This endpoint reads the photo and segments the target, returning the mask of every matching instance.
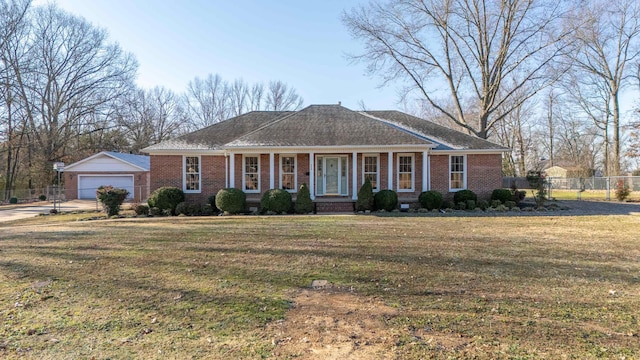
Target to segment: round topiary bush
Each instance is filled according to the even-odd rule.
[[[40,195],[39,198],[40,201],[44,201],[48,198],[44,195]]]
[[[387,189],[388,190],[382,190],[375,194],[374,198],[375,208],[376,210],[380,210],[391,211],[397,208],[398,200],[397,194],[395,191]]]
[[[298,214],[307,214],[313,211],[313,203],[310,196],[310,192],[308,187],[306,183],[303,183],[300,187],[297,194],[295,204],[295,212]]]
[[[11,197],[9,201],[10,204],[17,204],[18,202],[18,198],[14,197]]]
[[[443,202],[443,196],[440,192],[433,190],[422,192],[419,196],[419,200],[421,207],[429,210],[438,209],[440,208]]]
[[[467,200],[472,200],[477,201],[477,196],[473,191],[469,190],[461,190],[454,193],[454,203],[457,204],[461,202],[465,202],[465,204]]]
[[[510,189],[494,189],[491,195],[491,200],[498,200],[503,204],[507,202],[508,201],[513,201],[513,195]]]
[[[280,213],[287,212],[291,208],[292,200],[290,193],[285,190],[281,189],[271,189],[266,191],[263,195],[261,199],[261,210],[264,212],[269,212]]]
[[[242,190],[234,188],[228,188],[222,189],[216,194],[215,200],[215,204],[217,208],[226,213],[231,214],[237,214],[244,211],[246,207],[246,194]]]
[[[356,207],[356,211],[360,211],[373,210],[374,204],[374,196],[371,183],[369,179],[366,179],[364,183],[358,192],[357,196]]]
[[[148,204],[151,208],[155,207],[164,210],[169,210],[172,214],[176,214],[175,213],[176,206],[180,203],[185,201],[185,197],[184,192],[180,189],[176,187],[162,187],[157,189],[150,195],[148,200]]]
[[[149,206],[142,204],[135,206],[135,211],[136,215],[143,216],[149,215]]]

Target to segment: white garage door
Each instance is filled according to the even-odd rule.
[[[134,183],[132,175],[114,176],[84,176],[80,175],[78,178],[78,194],[80,199],[96,199],[96,190],[101,186],[105,186],[110,185],[117,188],[123,188],[128,190],[129,194],[128,198],[134,198]]]

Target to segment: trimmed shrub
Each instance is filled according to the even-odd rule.
[[[374,199],[375,209],[380,210],[391,211],[397,208],[398,200],[397,194],[395,191],[387,189],[388,190],[382,190],[375,194]]]
[[[240,213],[244,211],[246,207],[246,194],[242,190],[234,188],[227,188],[219,190],[215,197],[215,204],[217,208],[226,213],[231,214],[236,214]]]
[[[372,186],[370,180],[366,179],[364,183],[358,192],[357,196],[356,207],[356,211],[360,211],[373,210],[374,206],[374,196]]]
[[[266,191],[263,195],[261,199],[261,211],[266,212],[270,211],[279,214],[288,211],[291,207],[292,198],[290,193],[285,190],[281,189],[271,189]]]
[[[306,183],[303,183],[300,187],[297,194],[295,205],[294,209],[297,214],[307,214],[313,211],[313,203],[310,196],[310,191]]]
[[[176,215],[179,215],[192,216],[194,211],[194,207],[190,203],[184,202],[180,202],[180,203],[176,205],[175,212]]]
[[[512,208],[516,207],[516,202],[514,201],[507,201],[503,204],[509,209],[513,209]]]
[[[468,200],[472,200],[477,201],[477,196],[473,191],[469,190],[461,190],[454,193],[454,203],[458,204],[458,203],[462,202],[466,202]]]
[[[185,197],[184,192],[180,189],[176,187],[162,187],[155,190],[150,196],[148,200],[149,207],[156,207],[162,210],[169,210],[171,214],[175,214],[176,206],[180,203],[185,201]]]
[[[461,201],[456,204],[456,209],[459,210],[466,210],[467,206],[467,205],[466,201]]]
[[[158,216],[162,215],[162,210],[156,207],[151,207],[149,210],[149,215],[154,216]]]
[[[498,200],[503,204],[507,202],[508,201],[513,201],[514,195],[511,190],[507,189],[494,189],[491,195],[491,200]]]
[[[48,198],[44,195],[40,195],[39,198],[40,201],[46,201],[47,199]]]
[[[502,203],[500,200],[492,200],[491,203],[491,207],[496,208],[503,204]]]
[[[419,196],[419,202],[421,207],[429,210],[438,209],[442,206],[443,200],[443,196],[440,192],[433,190],[422,192]]]
[[[467,209],[472,210],[476,208],[476,201],[474,200],[468,200],[467,199],[466,204]]]
[[[477,207],[478,207],[483,210],[486,210],[489,206],[489,205],[488,201],[484,200],[479,200],[477,203]]]
[[[149,215],[149,206],[141,204],[140,204],[136,206],[134,210],[137,216],[138,215]]]
[[[200,210],[200,215],[205,216],[209,216],[214,215],[217,211],[217,209],[213,210],[215,209],[209,204],[203,204]]]
[[[444,200],[441,206],[442,209],[454,209],[455,205],[451,200]]]
[[[100,186],[96,191],[96,195],[98,200],[102,203],[104,211],[106,212],[108,217],[114,216],[119,214],[120,207],[129,194],[129,193],[126,189],[116,188],[109,186]]]
[[[18,202],[18,198],[16,197],[11,197],[9,201],[10,204],[17,204]]]

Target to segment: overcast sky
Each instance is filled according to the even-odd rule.
[[[380,79],[367,76],[364,64],[351,64],[344,54],[357,52],[362,47],[358,41],[352,39],[341,21],[342,12],[368,0],[273,0],[188,0],[182,1],[160,0],[56,0],[58,6],[108,30],[111,39],[136,56],[139,62],[138,84],[143,87],[164,86],[180,93],[195,76],[205,77],[208,73],[219,74],[227,81],[242,78],[249,83],[281,80],[295,88],[305,101],[305,105],[316,104],[332,104],[341,101],[344,106],[357,110],[361,100],[371,109],[398,109],[397,85],[379,89]],[[37,4],[48,2],[39,0]]]

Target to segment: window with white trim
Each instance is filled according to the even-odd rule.
[[[296,156],[280,156],[280,170],[280,179],[281,189],[289,191],[295,192],[297,187],[296,180]]]
[[[200,191],[201,180],[200,171],[200,156],[184,156],[184,192],[189,193],[199,193]]]
[[[260,192],[260,177],[259,160],[259,156],[243,156],[243,190],[250,193],[255,192]]]
[[[397,187],[399,192],[410,192],[414,191],[414,154],[398,154],[397,159]]]
[[[377,191],[379,190],[378,186],[379,182],[379,155],[363,155],[363,184],[368,179],[372,186],[373,191]]]
[[[449,186],[451,191],[461,190],[466,188],[466,175],[465,170],[466,166],[466,157],[463,155],[450,155],[450,182]]]

